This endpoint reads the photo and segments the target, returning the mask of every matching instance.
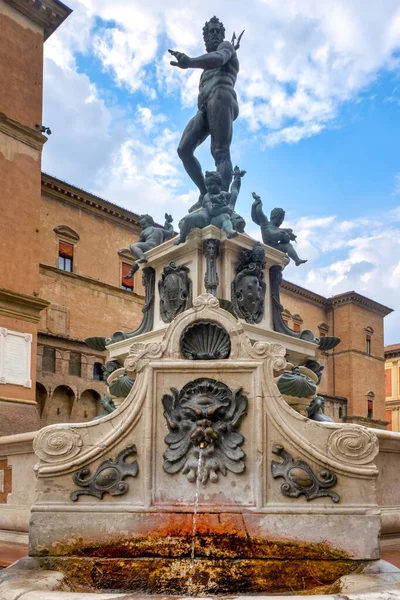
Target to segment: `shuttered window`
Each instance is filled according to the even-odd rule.
[[[73,256],[74,246],[66,242],[60,240],[59,243],[58,264],[58,268],[68,272],[72,272],[73,264]]]
[[[131,265],[127,263],[123,262],[122,261],[121,280],[121,288],[129,291],[133,291],[133,278],[127,279],[125,278],[126,276],[129,272],[131,268]]]

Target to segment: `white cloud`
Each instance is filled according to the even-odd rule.
[[[400,297],[398,292],[400,285],[400,226],[394,226],[392,217],[388,213],[387,216],[355,220],[350,228],[347,221],[340,222],[335,216],[324,219],[302,218],[291,224],[299,240],[296,249],[301,257],[308,258],[310,262],[300,267],[290,266],[285,276],[290,280],[327,297],[347,291],[354,290],[391,308],[395,309],[395,313],[386,318],[387,343],[397,342],[400,325]],[[339,252],[341,258],[335,258],[335,252]]]

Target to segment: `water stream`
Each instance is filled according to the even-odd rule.
[[[197,466],[196,483],[196,491],[194,507],[193,515],[192,534],[191,559],[189,570],[189,578],[187,583],[190,594],[191,592],[195,563],[195,540],[197,528],[197,520],[199,501],[200,488],[201,482],[202,470],[203,452],[203,448],[199,448],[199,453]]]

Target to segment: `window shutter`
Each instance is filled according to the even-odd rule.
[[[127,287],[131,289],[133,289],[133,279],[125,279],[126,276],[129,272],[131,268],[131,265],[127,263],[122,262],[122,285]]]
[[[59,241],[59,255],[65,258],[69,258],[72,259],[73,257],[73,245],[63,241]]]

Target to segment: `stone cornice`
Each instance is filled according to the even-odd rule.
[[[0,314],[6,316],[23,320],[35,323],[38,323],[40,319],[40,312],[50,304],[49,302],[43,299],[9,290],[4,288],[0,288]]]
[[[42,192],[54,198],[72,203],[81,207],[83,205],[91,211],[100,212],[106,217],[118,221],[131,229],[132,225],[138,235],[141,231],[139,220],[139,216],[130,211],[74,186],[42,172]]]
[[[23,14],[36,24],[43,28],[44,34],[44,40],[46,40],[62,23],[71,13],[73,10],[58,0],[4,0],[11,6]]]
[[[397,348],[390,349],[386,350],[386,348],[384,352],[385,359],[390,359],[398,357],[400,357],[400,346]]]
[[[282,281],[281,289],[285,290],[291,293],[302,297],[307,299],[307,300],[320,306],[326,307],[328,303],[328,299],[307,289],[286,280]]]
[[[354,291],[349,291],[332,297],[328,299],[329,306],[335,307],[341,305],[352,303],[353,304],[358,304],[370,310],[373,310],[386,316],[394,310],[390,308],[364,296]]]
[[[98,287],[105,288],[119,296],[129,297],[133,300],[140,304],[144,304],[144,297],[132,291],[129,291],[100,281],[92,278],[80,275],[76,273],[72,273],[61,270],[53,266],[40,263],[40,272],[45,273],[47,272],[56,274],[56,275],[87,284]]]
[[[104,358],[106,351],[98,351],[93,349],[89,347],[83,339],[75,338],[67,335],[57,334],[42,330],[38,330],[38,345],[44,341],[43,338],[47,338],[55,343],[57,342],[64,348],[70,347],[72,344],[81,346],[85,347],[81,351],[86,353],[86,354]]]
[[[36,130],[24,125],[0,112],[0,132],[21,142],[41,152],[43,144],[47,141],[47,138]]]
[[[301,297],[305,298],[309,301],[325,308],[333,308],[340,305],[349,304],[358,304],[370,310],[373,310],[386,316],[394,310],[354,291],[350,291],[327,298],[315,293],[289,281],[283,279],[281,288]]]

